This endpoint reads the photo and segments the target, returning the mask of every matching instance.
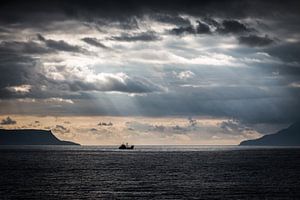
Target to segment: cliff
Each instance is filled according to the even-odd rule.
[[[80,145],[78,144],[73,142],[67,141],[62,141],[55,137],[50,130],[44,130],[26,129],[8,130],[4,129],[0,129],[0,145]]]
[[[300,122],[298,122],[293,124],[287,128],[277,132],[277,133],[272,134],[263,136],[263,137],[257,139],[251,140],[242,141],[240,144],[242,146],[300,146]]]

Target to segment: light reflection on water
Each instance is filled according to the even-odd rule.
[[[298,183],[300,175],[300,149],[283,147],[278,148],[270,147],[207,146],[136,146],[136,150],[117,150],[118,146],[1,146],[0,151],[0,199],[194,199],[300,199],[300,187]]]
[[[244,150],[248,150],[261,149],[259,150],[268,149],[300,149],[300,146],[293,146],[295,147],[287,146],[248,146],[226,145],[135,145],[134,150],[119,150],[117,145],[87,145],[75,146],[69,145],[71,146],[59,145],[5,145],[1,146],[0,144],[0,150],[10,149],[13,150],[36,150],[67,151],[65,150],[74,151],[103,151],[130,152],[134,152],[157,151],[164,151],[162,152],[169,151],[223,151]]]

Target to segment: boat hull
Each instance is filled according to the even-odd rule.
[[[122,145],[119,147],[119,149],[124,150],[124,149],[127,150],[125,149],[132,150],[134,149],[134,145],[130,146]]]

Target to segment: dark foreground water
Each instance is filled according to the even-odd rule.
[[[165,147],[139,147],[133,151],[123,151],[115,150],[115,147],[35,147],[0,147],[0,199],[118,199],[281,199],[300,199],[300,148],[253,148],[231,147],[185,147],[181,146]]]

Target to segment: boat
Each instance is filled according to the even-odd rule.
[[[120,149],[130,149],[130,150],[134,149],[134,145],[129,146],[128,143],[124,144],[124,143],[120,145],[119,148]]]

